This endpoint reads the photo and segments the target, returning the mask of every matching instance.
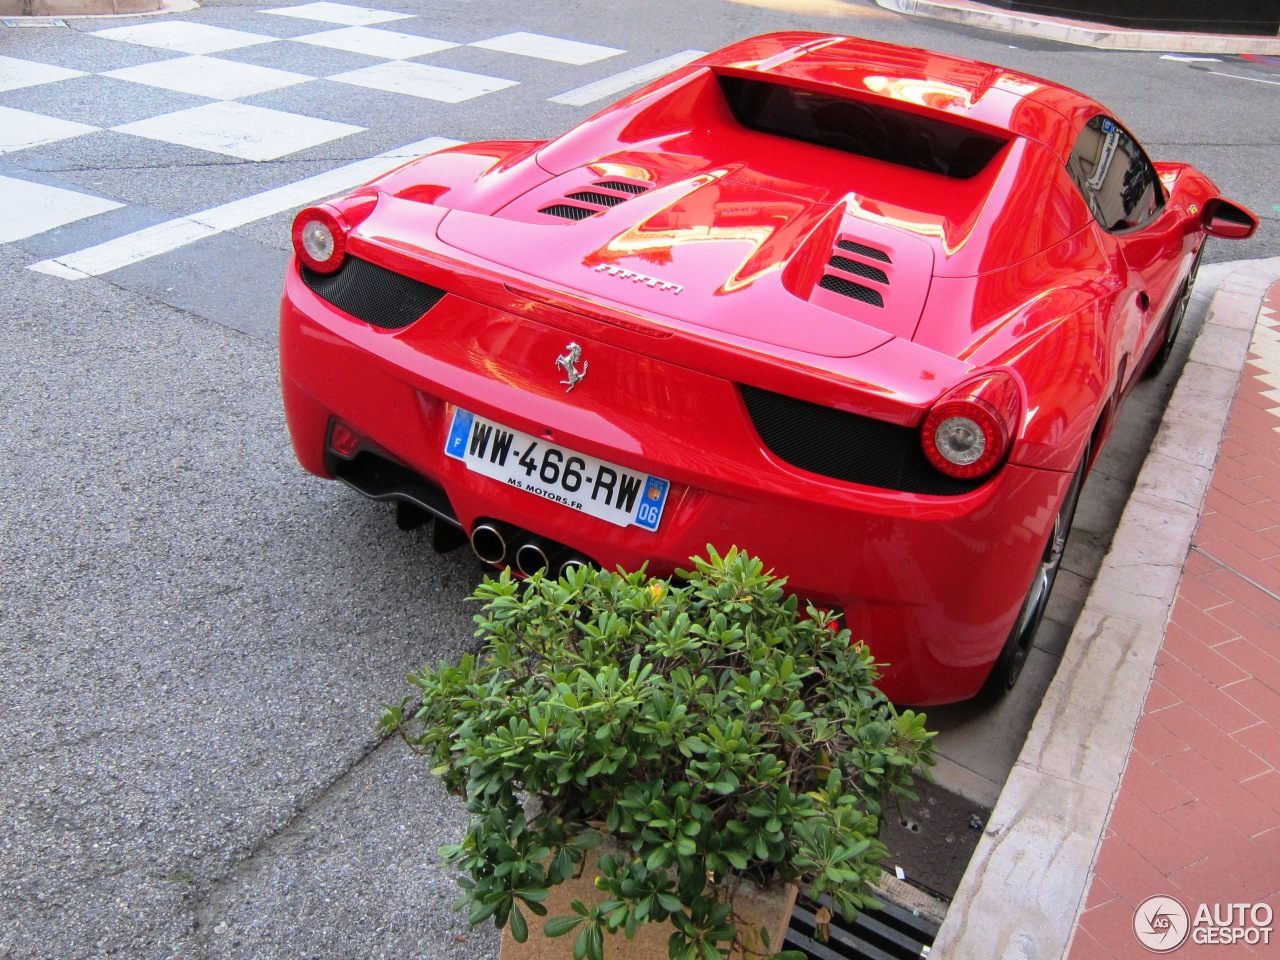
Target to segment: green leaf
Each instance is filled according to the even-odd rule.
[[[518,904],[513,903],[509,918],[509,926],[512,936],[517,943],[525,943],[528,937],[528,930],[527,923]]]
[[[549,937],[559,937],[568,933],[581,924],[584,918],[580,916],[562,916],[548,920],[544,927],[544,934]]]

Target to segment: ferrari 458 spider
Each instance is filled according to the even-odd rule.
[[[801,596],[842,614],[886,668],[881,686],[897,702],[929,705],[1007,689],[1016,680],[1053,585],[1080,488],[1134,383],[1169,356],[1207,235],[1247,238],[1258,222],[1188,164],[1154,163],[1099,102],[1045,80],[952,56],[837,36],[785,32],[743,41],[692,63],[547,142],[491,141],[441,150],[297,216],[283,300],[280,345],[285,405],[295,450],[304,468],[396,505],[402,527],[432,521],[439,548],[469,543],[483,561],[529,573],[591,563],[670,574],[707,547],[736,545],[764,559]]]

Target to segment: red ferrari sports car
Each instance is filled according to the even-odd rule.
[[[788,32],[749,39],[709,55],[609,107],[554,140],[483,142],[437,152],[297,216],[283,299],[280,344],[284,400],[295,450],[304,468],[396,505],[401,527],[432,521],[440,549],[469,542],[482,561],[528,573],[590,563],[670,574],[707,547],[736,545],[764,559],[799,595],[842,614],[883,663],[883,690],[899,703],[935,704],[1008,689],[1016,679],[1049,597],[1082,483],[1133,384],[1170,354],[1206,237],[1247,238],[1258,222],[1188,164],[1153,164],[1127,130],[1094,100],[1045,80],[953,56],[838,36]]]

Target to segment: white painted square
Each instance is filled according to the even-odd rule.
[[[23,239],[63,225],[121,207],[120,203],[64,189],[12,178],[0,176],[0,209],[4,209],[4,216],[0,220],[0,244]]]
[[[255,161],[271,160],[361,131],[366,128],[231,102],[219,102],[113,127],[115,131]]]
[[[6,56],[0,56],[0,91],[5,91],[29,87],[85,75],[84,72]]]
[[[277,41],[274,37],[208,25],[181,21],[166,21],[112,28],[93,32],[93,35],[134,44],[190,54],[207,54]]]
[[[516,32],[469,44],[480,48],[576,65],[583,65],[599,61],[625,52],[620,49],[525,32]]]
[[[360,26],[412,18],[412,14],[398,13],[329,2],[314,2],[294,6],[262,10],[258,12],[270,14],[352,26]]]
[[[55,142],[99,130],[98,127],[0,106],[0,154],[12,152]]]
[[[453,43],[420,36],[361,26],[355,26],[290,38],[295,41],[318,46],[393,60],[402,60],[437,52],[458,46]]]
[[[107,72],[104,76],[174,91],[221,100],[230,100],[262,93],[309,81],[315,78],[306,75],[270,68],[196,55],[171,59]]]
[[[447,103],[456,103],[519,84],[518,82],[455,70],[402,61],[391,61],[332,76],[327,79],[343,83],[384,91],[405,94]]]

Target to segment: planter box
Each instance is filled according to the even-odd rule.
[[[594,887],[598,856],[609,852],[607,845],[589,853],[581,876],[551,889],[545,905],[549,910],[546,918],[536,917],[524,910],[529,926],[529,937],[524,944],[516,943],[506,928],[502,930],[500,960],[570,960],[578,930],[556,939],[544,937],[543,927],[549,918],[572,914],[570,903],[577,898],[589,907],[602,902],[606,895]],[[729,960],[757,960],[781,949],[797,896],[797,888],[791,884],[765,889],[742,881],[733,900],[733,919],[748,949],[746,953],[735,948]],[[634,938],[628,941],[622,932],[604,938],[605,960],[665,960],[668,956],[667,941],[674,928],[667,922],[645,924],[639,927]],[[762,926],[769,931],[771,950],[765,951],[757,933]]]

